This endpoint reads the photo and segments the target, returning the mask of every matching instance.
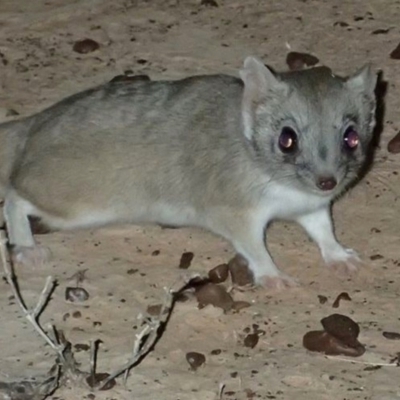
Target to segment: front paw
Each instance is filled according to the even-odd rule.
[[[256,281],[257,284],[267,289],[272,290],[283,290],[300,286],[298,281],[291,277],[283,273],[279,273],[278,275],[274,276],[265,275],[257,278]]]
[[[338,277],[346,278],[357,273],[359,268],[362,264],[361,260],[357,253],[351,249],[340,248],[333,253],[328,255],[324,257],[325,262],[329,269],[333,271]]]
[[[11,258],[14,263],[23,265],[24,266],[37,267],[42,265],[48,261],[51,257],[51,251],[46,247],[37,245],[32,247],[20,246],[13,246],[11,249]]]

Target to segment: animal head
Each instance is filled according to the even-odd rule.
[[[242,116],[244,133],[260,165],[271,177],[272,181],[296,186],[300,189],[320,195],[333,197],[339,194],[356,179],[365,163],[375,124],[375,110],[376,104],[375,89],[377,76],[368,65],[346,78],[337,77],[326,67],[319,67],[311,69],[275,74],[260,61],[252,57],[248,57],[240,74],[244,84],[242,107]]]

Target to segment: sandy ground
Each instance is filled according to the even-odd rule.
[[[399,342],[387,340],[381,331],[400,331],[400,277],[399,204],[398,200],[400,157],[388,154],[386,144],[399,128],[398,111],[400,104],[400,61],[390,59],[389,55],[399,42],[400,3],[389,0],[325,1],[307,0],[239,1],[217,0],[219,7],[199,5],[200,0],[160,0],[146,1],[124,0],[37,0],[21,2],[2,0],[0,4],[0,105],[4,121],[7,108],[24,115],[37,111],[70,94],[106,81],[127,70],[157,78],[175,78],[193,74],[219,72],[236,73],[246,55],[256,55],[277,69],[285,69],[285,59],[288,49],[312,53],[338,73],[349,73],[368,61],[383,70],[385,79],[389,81],[383,132],[375,166],[363,182],[335,206],[334,213],[338,236],[346,245],[359,251],[366,264],[354,280],[340,281],[324,269],[316,247],[296,225],[276,223],[269,233],[270,249],[282,269],[300,280],[301,288],[270,294],[264,289],[233,292],[235,299],[251,302],[252,306],[237,313],[226,313],[211,306],[199,310],[194,299],[176,305],[165,333],[149,356],[133,370],[125,386],[120,379],[112,390],[93,393],[72,385],[58,389],[53,399],[131,399],[200,400],[217,399],[219,384],[226,385],[222,399],[364,399],[385,400],[400,399],[399,369],[388,365],[400,350]],[[93,232],[59,233],[38,236],[38,242],[51,247],[54,257],[53,262],[39,269],[17,269],[22,293],[29,305],[34,303],[48,275],[56,277],[59,283],[41,319],[44,325],[51,322],[64,331],[73,346],[100,339],[99,370],[109,372],[125,363],[134,342],[137,324],[136,316],[150,305],[161,303],[164,288],[177,283],[183,276],[198,272],[202,274],[233,256],[233,249],[224,241],[200,230],[132,226],[104,229]],[[2,280],[0,284],[0,381],[44,373],[54,361],[54,354],[27,322],[12,298],[9,286]],[[353,363],[343,357],[331,358],[307,352],[302,346],[302,337],[308,330],[320,328],[320,319],[335,312],[350,316],[361,325],[360,341],[366,345],[367,352]],[[64,291],[74,273],[87,269],[84,285],[91,298],[81,306],[65,302]],[[243,346],[244,331],[254,324],[266,332],[254,349]],[[86,38],[94,39],[101,45],[97,51],[87,54],[73,53],[73,42]],[[206,355],[206,364],[194,372],[190,370],[184,354],[195,350]],[[188,271],[177,269],[183,251],[192,251],[195,256]],[[332,301],[344,290],[353,298],[333,310]],[[87,370],[89,353],[83,345],[76,357]],[[328,296],[328,303],[320,304],[318,295]]]

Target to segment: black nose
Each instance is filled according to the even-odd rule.
[[[337,184],[337,182],[335,178],[333,177],[320,177],[317,181],[317,187],[324,191],[328,191],[334,189]]]

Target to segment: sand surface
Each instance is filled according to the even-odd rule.
[[[70,94],[107,81],[127,70],[164,79],[204,73],[223,72],[235,74],[247,55],[256,55],[277,69],[286,69],[285,58],[289,49],[313,54],[337,73],[349,73],[368,61],[383,71],[385,79],[389,81],[383,131],[375,165],[367,178],[333,208],[337,234],[341,241],[361,253],[365,264],[356,279],[341,281],[325,269],[316,247],[296,225],[276,223],[269,233],[269,247],[279,266],[301,282],[300,288],[274,293],[261,289],[233,292],[234,299],[249,301],[252,306],[235,313],[208,306],[199,311],[195,299],[176,304],[163,337],[143,362],[133,369],[125,386],[120,378],[112,390],[92,393],[89,389],[70,384],[59,389],[51,398],[66,399],[217,400],[220,384],[226,385],[221,399],[347,399],[400,400],[399,369],[389,365],[400,349],[400,342],[386,339],[382,331],[400,331],[400,261],[399,176],[400,157],[387,153],[386,144],[399,129],[400,87],[400,61],[390,59],[389,54],[400,42],[400,3],[392,0],[322,1],[311,0],[249,1],[217,0],[219,7],[199,5],[200,0],[137,1],[133,0],[41,0],[25,1],[1,0],[0,5],[0,96],[1,120],[6,120],[7,110],[13,109],[23,116],[35,112]],[[137,315],[163,300],[164,289],[195,273],[206,274],[209,269],[230,259],[235,254],[229,244],[207,232],[194,229],[170,229],[130,226],[80,232],[56,233],[37,236],[38,241],[52,249],[54,260],[42,268],[17,270],[21,291],[28,304],[34,304],[49,274],[60,282],[40,320],[45,325],[50,322],[61,328],[74,347],[99,338],[102,342],[98,358],[99,371],[110,372],[122,365],[129,357],[138,327]],[[43,374],[54,362],[54,354],[29,324],[12,298],[9,286],[2,279],[0,287],[0,381]],[[366,353],[353,363],[343,357],[331,358],[308,352],[302,347],[302,337],[309,330],[320,329],[320,319],[335,312],[350,316],[361,325],[360,341],[366,345]],[[87,277],[81,285],[90,293],[90,299],[81,305],[65,302],[64,289],[74,283],[69,278],[84,269]],[[101,45],[93,53],[79,54],[71,50],[75,41],[89,37]],[[243,338],[254,323],[265,332],[254,349],[243,346]],[[192,372],[184,356],[191,350],[206,355],[206,364]],[[186,250],[195,253],[189,270],[177,269],[181,255]],[[81,368],[89,370],[87,346],[78,346],[77,359],[82,363]],[[343,301],[338,309],[332,308],[333,300],[342,291],[348,292],[353,301]],[[327,296],[328,301],[321,305],[317,295]]]

